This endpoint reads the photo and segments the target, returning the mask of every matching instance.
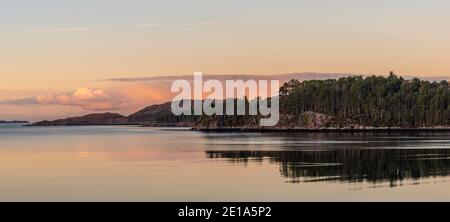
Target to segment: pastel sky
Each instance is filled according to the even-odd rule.
[[[158,0],[73,0],[69,1],[47,0],[0,0],[0,119],[23,119],[32,120],[49,119],[98,111],[113,111],[126,114],[141,106],[159,102],[167,97],[162,86],[118,81],[103,81],[113,78],[147,77],[188,74],[198,71],[215,74],[274,74],[307,72],[373,74],[387,74],[391,69],[402,75],[426,77],[437,76],[450,77],[450,12],[450,1],[446,0],[280,0]]]

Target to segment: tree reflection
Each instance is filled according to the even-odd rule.
[[[450,170],[450,149],[371,149],[365,150],[345,149],[347,150],[307,151],[206,151],[207,158],[224,158],[231,162],[245,164],[249,162],[256,162],[267,161],[271,163],[280,165],[280,173],[291,182],[337,181],[350,183],[367,181],[374,183],[389,182],[391,186],[395,186],[397,183],[407,179],[419,180],[427,177],[442,176],[447,176]]]

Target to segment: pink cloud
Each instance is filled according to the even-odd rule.
[[[56,105],[75,106],[80,107],[84,110],[91,111],[97,111],[112,110],[119,109],[119,107],[124,101],[116,100],[110,96],[111,95],[102,89],[81,87],[71,93],[48,93],[40,94],[34,97],[21,99],[3,101],[2,104],[11,105],[31,105],[35,104],[46,105]]]
[[[45,93],[37,95],[33,97],[1,101],[0,104],[7,105],[55,105],[71,107],[78,107],[85,111],[93,112],[102,111],[120,111],[124,113],[131,113],[150,105],[166,102],[171,100],[177,93],[170,92],[171,85],[174,80],[183,79],[192,82],[193,74],[189,75],[178,75],[150,77],[126,78],[107,79],[106,82],[114,83],[106,89],[81,87],[69,93]],[[204,74],[204,80],[217,79],[223,83],[228,79],[239,79],[246,80],[253,79],[257,80],[262,79],[277,79],[283,82],[293,78],[301,79],[324,78],[329,78],[343,76],[346,74],[327,74],[303,73],[301,74],[269,75],[214,75]]]
[[[50,93],[39,95],[35,97],[37,103],[42,104],[66,105],[71,106],[78,106],[86,110],[92,111],[111,110],[117,109],[117,107],[123,102],[112,99],[108,93],[101,89],[93,88],[89,88],[83,87],[78,89],[72,93],[68,94],[54,94]]]

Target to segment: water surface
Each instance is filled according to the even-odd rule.
[[[38,127],[22,127],[16,124],[0,124],[0,201],[450,201],[450,133],[211,133],[195,132],[184,129],[162,128],[146,128],[131,126]]]

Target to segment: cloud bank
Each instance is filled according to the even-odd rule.
[[[120,109],[120,106],[123,102],[119,100],[115,100],[110,94],[101,89],[93,88],[87,88],[83,87],[78,89],[71,93],[59,93],[61,94],[50,93],[40,94],[34,97],[18,99],[1,101],[0,104],[7,105],[55,105],[76,106],[80,107],[85,110],[90,111],[96,111],[113,110]]]
[[[292,79],[297,79],[301,81],[315,79],[333,79],[348,76],[352,74],[338,73],[322,73],[306,72],[304,73],[299,73],[277,74],[273,75],[251,74],[203,74],[203,80],[215,79],[220,81],[231,80],[239,80],[237,79],[246,80],[252,79],[257,80],[278,80],[281,82],[286,82]],[[180,74],[178,75],[164,75],[149,77],[142,77],[120,78],[111,78],[102,80],[102,81],[119,82],[171,82],[175,80],[181,79],[188,80],[192,80],[193,74],[185,75],[187,74]]]

